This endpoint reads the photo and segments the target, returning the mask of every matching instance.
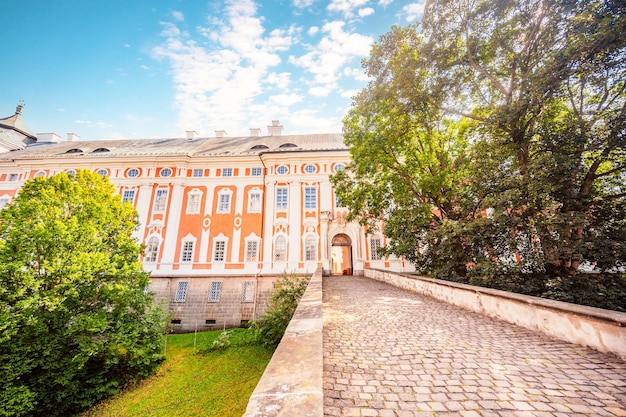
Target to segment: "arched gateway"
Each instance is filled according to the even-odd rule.
[[[353,271],[352,258],[352,243],[350,237],[345,234],[338,234],[333,237],[331,246],[332,262],[332,275],[352,275]]]

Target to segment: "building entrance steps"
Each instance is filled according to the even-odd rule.
[[[349,276],[323,277],[324,416],[379,416],[383,417],[428,416],[537,416],[544,417],[599,416],[626,416],[626,362],[618,357],[550,338],[544,335],[371,279]]]

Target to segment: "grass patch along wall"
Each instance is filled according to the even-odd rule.
[[[240,416],[244,414],[249,399],[274,351],[261,346],[238,343],[244,335],[245,329],[234,329],[231,337],[234,343],[229,349],[206,352],[206,348],[218,337],[221,331],[171,335],[167,336],[167,358],[157,373],[139,384],[129,387],[118,395],[99,404],[83,414],[83,417],[108,417],[113,416],[162,417],[175,415],[181,417]]]

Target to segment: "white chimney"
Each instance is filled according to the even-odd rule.
[[[215,137],[218,138],[222,138],[226,137],[227,134],[225,130],[216,130],[215,133]]]
[[[59,135],[55,133],[38,133],[36,134],[37,140],[37,142],[47,142],[58,143],[60,139]]]
[[[197,136],[197,132],[195,131],[186,131],[186,139],[191,140],[195,139]]]
[[[68,134],[67,132],[67,141],[71,142],[74,141],[78,141],[80,140],[80,136],[74,133],[69,132]]]
[[[256,137],[260,136],[261,130],[260,128],[250,128],[250,136],[252,136]]]
[[[278,120],[273,120],[271,126],[268,126],[268,135],[271,136],[281,136],[283,130],[283,126],[281,125],[280,124]]]

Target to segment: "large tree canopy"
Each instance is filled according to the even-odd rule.
[[[26,182],[14,201],[0,212],[0,379],[4,382],[0,394],[0,416],[38,415],[45,416],[72,415],[100,399],[116,392],[123,384],[151,373],[162,359],[165,318],[163,310],[154,306],[151,295],[145,292],[149,282],[138,261],[141,247],[131,235],[137,224],[137,213],[131,205],[123,203],[108,179],[86,171],[78,171],[74,177],[62,173],[46,179],[38,178]]]
[[[427,3],[422,23],[404,28],[395,27],[375,44],[363,67],[371,80],[367,88],[358,94],[344,122],[345,140],[351,151],[353,164],[332,178],[341,201],[351,209],[350,216],[373,228],[382,226],[390,241],[385,253],[408,257],[423,272],[444,276],[520,271],[575,275],[581,265],[609,271],[626,265],[626,7],[618,0],[521,0],[499,1],[434,0]]]

